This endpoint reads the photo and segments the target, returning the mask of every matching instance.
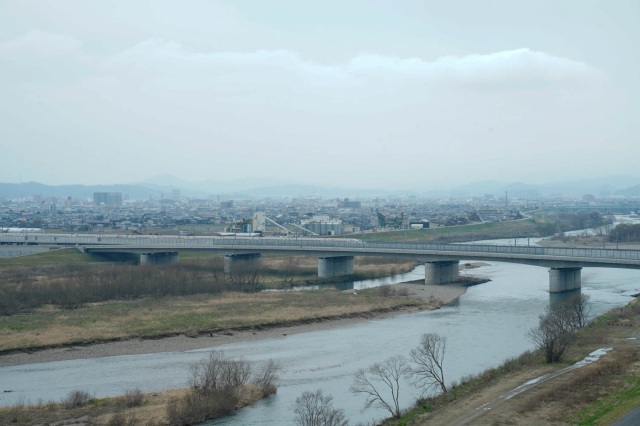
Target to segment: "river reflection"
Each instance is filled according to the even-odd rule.
[[[268,291],[297,291],[316,290],[322,288],[334,288],[341,291],[354,289],[357,290],[378,287],[385,285],[389,285],[414,281],[424,279],[425,275],[424,269],[424,265],[419,265],[412,270],[412,271],[387,277],[373,279],[345,282],[307,286],[297,286],[289,290],[265,290]]]
[[[349,326],[270,339],[219,346],[226,354],[260,362],[273,358],[281,362],[284,367],[277,394],[239,412],[211,423],[230,425],[276,425],[291,424],[293,417],[291,406],[302,391],[320,389],[334,396],[334,407],[344,409],[352,424],[387,417],[386,412],[376,409],[362,410],[364,398],[348,392],[354,372],[396,354],[408,355],[411,348],[416,346],[422,333],[436,332],[448,337],[445,361],[445,375],[448,382],[457,381],[463,376],[478,373],[532,348],[532,343],[526,338],[526,331],[536,325],[538,317],[550,303],[547,268],[492,262],[469,272],[490,278],[490,282],[472,287],[455,303],[436,311],[418,312],[369,321]],[[7,405],[23,400],[59,400],[72,390],[81,389],[100,397],[118,395],[138,386],[143,392],[186,386],[189,364],[206,357],[211,348],[200,350],[90,359],[6,367],[0,368],[0,390],[14,390],[10,393],[0,393],[0,405]],[[631,295],[640,292],[640,271],[619,269],[583,268],[583,293],[591,295],[593,316],[629,302]],[[409,407],[418,395],[405,385],[401,397],[402,407]],[[411,273],[420,276],[421,272],[418,268]]]

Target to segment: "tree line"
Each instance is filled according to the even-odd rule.
[[[0,288],[0,315],[11,315],[31,310],[49,304],[68,308],[109,300],[127,300],[150,296],[184,296],[198,294],[220,294],[226,291],[255,291],[260,289],[262,276],[259,269],[241,269],[231,274],[224,273],[223,258],[216,257],[206,262],[186,261],[172,265],[111,265],[96,267],[92,265],[65,265],[43,270],[23,268],[3,271],[3,282]]]
[[[608,240],[611,242],[618,242],[622,243],[627,242],[640,242],[640,224],[620,223],[608,232]]]
[[[613,223],[613,217],[608,215],[604,215],[598,212],[592,211],[576,211],[574,212],[547,212],[544,221],[536,222],[536,227],[540,236],[550,236],[557,233],[575,230],[595,228],[602,227]]]

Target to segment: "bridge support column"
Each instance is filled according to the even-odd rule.
[[[425,284],[444,284],[458,281],[459,274],[459,261],[440,261],[436,262],[431,262],[425,263]]]
[[[261,265],[261,253],[249,253],[245,254],[224,255],[224,271],[225,273],[234,275],[254,272],[260,269]]]
[[[347,276],[354,273],[354,256],[337,256],[335,257],[330,257],[318,258],[318,276],[321,278],[327,278],[343,276]]]
[[[163,252],[161,253],[149,253],[140,255],[140,264],[174,264],[179,262],[179,252]]]
[[[572,268],[553,268],[549,269],[549,293],[556,293],[575,290],[581,288],[581,267],[574,267]]]

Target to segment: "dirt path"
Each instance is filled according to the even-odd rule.
[[[510,375],[501,379],[498,383],[475,394],[461,398],[434,412],[421,418],[417,425],[425,424],[439,426],[488,425],[500,424],[495,422],[494,418],[489,419],[488,413],[493,410],[499,409],[499,405],[508,400],[511,393],[536,377],[540,377],[550,373],[551,368],[547,366],[541,366],[536,368]]]
[[[432,412],[421,415],[412,425],[467,426],[471,425],[486,426],[503,425],[565,425],[564,419],[568,414],[566,406],[548,401],[540,405],[534,405],[533,411],[529,408],[529,401],[539,400],[541,394],[553,394],[560,389],[567,389],[568,384],[579,374],[584,374],[583,367],[592,363],[595,367],[607,353],[631,346],[636,347],[640,346],[640,313],[634,316],[607,324],[601,332],[606,338],[599,338],[602,349],[595,350],[596,354],[590,359],[593,353],[583,360],[563,368],[559,364],[530,366],[503,376],[494,384],[483,388],[477,393],[463,396],[448,404],[439,408]],[[612,378],[609,382],[591,382],[590,390],[601,397],[620,388],[616,383],[616,378]],[[633,361],[627,368],[627,375],[636,370],[640,363]],[[578,396],[576,401],[570,407],[585,406]],[[616,415],[607,419],[603,422],[615,421]],[[625,415],[623,411],[617,413],[617,417]],[[632,323],[635,327],[628,328]]]

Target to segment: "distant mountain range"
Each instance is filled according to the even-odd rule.
[[[530,184],[519,182],[482,181],[456,187],[449,190],[429,191],[425,195],[437,198],[449,196],[457,196],[462,197],[492,195],[497,197],[522,198],[531,199],[531,198],[568,196],[579,197],[586,194],[591,194],[597,197],[622,196],[640,196],[640,178],[627,176],[613,176],[609,177],[570,181],[563,181],[546,184]]]
[[[63,198],[70,197],[74,199],[93,199],[93,192],[121,192],[124,194],[128,194],[130,198],[149,198],[160,197],[160,192],[157,192],[153,189],[138,185],[63,185],[53,186],[35,182],[27,182],[25,183],[0,183],[0,198],[15,199],[35,196]]]
[[[181,195],[192,198],[207,198],[218,197],[226,199],[237,198],[303,196],[368,198],[378,196],[406,196],[413,195],[431,198],[466,197],[491,195],[495,197],[521,198],[536,199],[541,197],[570,196],[580,197],[585,194],[592,194],[597,197],[612,196],[640,196],[640,178],[627,176],[615,176],[593,179],[559,182],[540,185],[517,182],[481,181],[446,189],[438,189],[423,191],[336,188],[299,184],[279,180],[259,179],[250,179],[227,181],[212,180],[195,182],[188,181],[168,175],[161,175],[137,183],[116,185],[65,185],[53,186],[35,182],[19,183],[0,183],[0,199],[26,198],[34,196],[82,199],[91,199],[94,192],[120,192],[129,199],[148,199],[171,198],[173,190],[179,190]]]

